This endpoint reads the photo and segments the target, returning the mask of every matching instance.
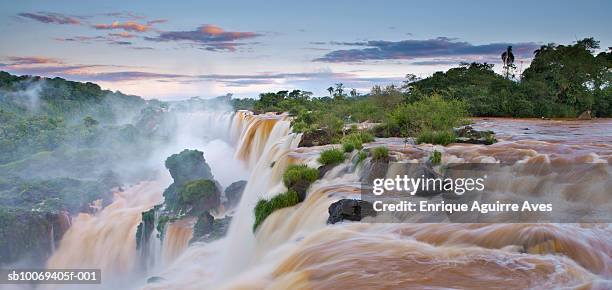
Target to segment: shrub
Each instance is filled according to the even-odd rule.
[[[255,221],[253,227],[254,232],[262,222],[271,214],[275,211],[279,209],[296,205],[299,201],[297,192],[290,189],[286,192],[278,195],[274,197],[269,200],[259,200],[256,206],[254,211],[255,215]]]
[[[184,209],[190,209],[195,212],[207,211],[216,208],[220,205],[220,193],[214,181],[206,179],[196,179],[188,182],[180,188],[179,194],[181,202],[180,207]]]
[[[335,165],[341,163],[345,160],[345,156],[343,152],[337,149],[329,149],[322,152],[321,152],[320,156],[318,160],[322,165]]]
[[[422,132],[427,131],[442,131],[451,130],[464,122],[463,119],[467,114],[467,106],[463,101],[455,100],[445,100],[438,95],[434,95],[427,97],[413,103],[397,107],[394,111],[389,114],[387,124],[387,133],[393,136],[402,136],[404,137],[418,135]]]
[[[427,130],[422,132],[418,135],[416,140],[418,144],[424,143],[444,145],[445,146],[454,142],[456,137],[455,133],[451,130],[439,131],[433,131]]]
[[[437,165],[441,163],[442,155],[440,151],[434,150],[430,156],[429,155],[429,160],[432,164],[433,165]]]
[[[317,180],[319,175],[318,170],[311,168],[307,167],[304,163],[300,165],[290,165],[287,169],[283,175],[283,182],[287,188],[291,188],[297,184],[301,182],[307,182],[309,186],[309,184]]]
[[[355,150],[355,146],[352,142],[346,141],[345,141],[342,146],[343,146],[343,151],[347,153],[349,153]]]
[[[373,149],[372,155],[372,159],[376,161],[382,161],[387,160],[389,156],[389,152],[387,147],[377,147]]]
[[[356,133],[352,133],[346,136],[342,139],[343,145],[344,150],[345,148],[345,152],[352,152],[352,150],[348,151],[346,151],[347,147],[344,146],[349,146],[348,149],[352,145],[354,149],[360,150],[363,148],[362,144],[374,141],[374,137],[370,133],[364,132],[358,132]]]
[[[209,197],[213,197],[218,194],[218,192],[215,184],[213,181],[206,179],[198,179],[191,181],[187,182],[181,189],[181,197],[183,201],[189,203],[193,203],[205,198]]]

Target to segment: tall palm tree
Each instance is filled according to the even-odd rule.
[[[330,87],[327,88],[328,93],[329,91],[330,97],[333,97],[333,94],[334,88],[330,86]]]
[[[514,55],[512,51],[512,46],[508,46],[506,51],[502,53],[501,57],[504,65],[504,67],[506,70],[506,78],[509,78],[509,73],[511,68],[513,68],[514,60],[515,60]]]

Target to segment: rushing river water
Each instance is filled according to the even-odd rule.
[[[254,205],[262,197],[270,197],[285,190],[280,179],[288,164],[304,163],[316,168],[319,151],[331,146],[297,148],[301,136],[290,132],[290,122],[285,115],[253,115],[247,111],[233,114],[189,116],[214,123],[214,129],[196,131],[207,137],[208,143],[191,142],[187,145],[206,152],[208,144],[222,140],[233,147],[235,161],[211,164],[213,172],[249,171],[248,183],[226,237],[215,242],[187,244],[191,236],[189,223],[172,225],[157,249],[164,261],[144,274],[138,268],[135,235],[141,212],[161,201],[161,192],[171,181],[163,179],[134,186],[117,195],[114,203],[92,215],[82,214],[76,218],[48,263],[50,268],[102,268],[104,284],[99,288],[192,289],[439,289],[457,288],[540,289],[560,288],[583,289],[612,289],[612,227],[608,224],[494,224],[354,223],[326,224],[329,204],[343,198],[360,197],[360,178],[368,166],[353,165],[349,158],[312,185],[304,202],[296,206],[279,210],[268,217],[254,235],[252,231]],[[427,145],[411,145],[398,138],[379,139],[365,147],[386,145],[398,161],[422,162],[432,150],[443,151],[442,163],[477,162],[576,164],[610,163],[612,159],[612,120],[572,121],[496,119],[476,119],[474,127],[495,130],[499,142],[491,146],[458,144],[446,147]],[[603,190],[599,187],[584,201],[611,205],[610,171],[596,172],[604,178]],[[159,276],[156,282],[146,284],[145,279],[151,276]],[[587,179],[585,185],[594,181]]]

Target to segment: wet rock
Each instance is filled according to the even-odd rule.
[[[329,165],[325,165],[318,167],[319,177],[319,179],[323,178],[327,172],[328,172],[336,166],[336,164],[327,164]]]
[[[242,181],[237,181],[231,184],[225,189],[224,193],[227,200],[225,201],[224,205],[226,209],[235,207],[239,202],[246,186],[247,182],[248,181],[240,180]]]
[[[479,144],[490,145],[497,142],[494,135],[494,132],[489,130],[483,131],[473,129],[470,125],[459,127],[460,128],[455,128],[454,131],[457,136],[455,142],[460,143]]]
[[[195,225],[194,228],[194,233],[193,237],[190,241],[190,243],[197,242],[209,242],[220,239],[225,236],[229,228],[232,216],[226,216],[226,217],[214,219],[211,226],[211,230],[207,233],[202,235],[196,235],[195,230]]]
[[[137,228],[136,235],[136,239],[137,249],[144,248],[148,248],[147,245],[150,240],[151,234],[154,232],[156,220],[155,219],[156,213],[159,209],[159,206],[155,206],[149,210],[141,213],[141,221]]]
[[[298,201],[302,203],[305,199],[307,194],[307,191],[311,183],[310,181],[306,180],[298,180],[292,185],[290,189],[294,190],[298,195]]]
[[[203,212],[203,213],[199,215],[193,229],[193,239],[197,239],[205,235],[210,234],[213,230],[214,220],[215,220],[213,216],[208,212]]]
[[[354,221],[358,221],[362,220],[365,216],[376,216],[376,211],[374,211],[372,203],[366,201],[351,199],[343,199],[338,201],[331,204],[328,209],[329,215],[327,222],[329,224],[334,224],[345,220]]]
[[[386,175],[389,168],[389,164],[388,162],[369,160],[364,166],[361,173],[360,180],[367,183],[372,184],[373,180],[379,178],[384,178]]]
[[[153,277],[149,277],[146,281],[146,283],[155,283],[160,282],[165,280],[165,279],[159,276],[151,276]]]
[[[588,120],[592,119],[592,115],[590,110],[586,110],[588,111],[585,111],[578,116],[578,119],[581,120]]]

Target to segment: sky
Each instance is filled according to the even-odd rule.
[[[263,92],[298,89],[311,91],[318,95],[327,95],[326,88],[339,82],[364,94],[374,85],[400,84],[407,73],[426,77],[437,71],[444,71],[461,63],[474,61],[493,63],[497,71],[501,70],[500,54],[512,44],[518,69],[524,69],[529,65],[535,49],[546,43],[570,44],[585,37],[595,37],[604,49],[612,45],[612,16],[612,1],[605,0],[567,1],[355,1],[45,1],[0,1],[0,69],[18,75],[28,74],[95,82],[105,89],[165,100],[218,96],[230,93],[237,97],[254,97]]]

